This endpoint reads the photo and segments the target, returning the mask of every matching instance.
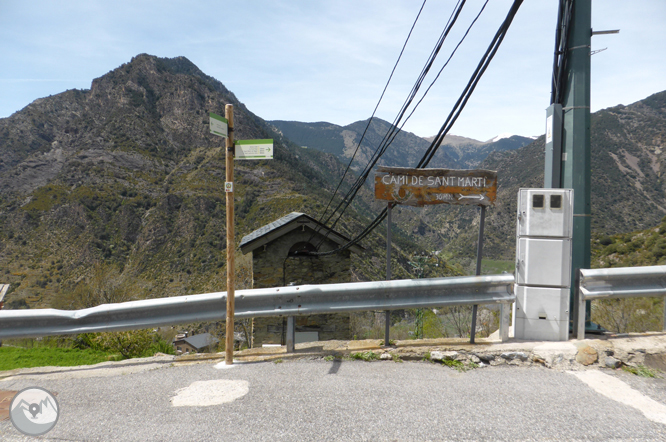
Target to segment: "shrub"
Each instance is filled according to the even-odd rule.
[[[599,243],[604,246],[607,246],[613,243],[613,239],[608,236],[605,236],[599,240]]]
[[[91,333],[78,335],[74,341],[74,347],[79,348],[89,348],[95,350],[120,354],[124,359],[146,356],[150,356],[157,352],[173,354],[172,346],[161,339],[150,329],[138,330],[116,332],[108,332],[96,334]]]

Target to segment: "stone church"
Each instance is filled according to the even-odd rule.
[[[328,228],[306,214],[293,212],[253,232],[241,239],[240,248],[243,254],[252,253],[253,279],[253,288],[264,288],[294,285],[343,283],[351,281],[351,253],[362,253],[364,249],[356,244],[344,251],[325,256],[313,256],[303,253],[317,250],[321,252],[333,250],[348,242],[348,238],[336,231]],[[295,317],[295,343],[301,342],[350,339],[350,314],[326,314]],[[252,326],[253,347],[257,347],[267,344],[285,344],[287,317],[263,317],[253,319]]]

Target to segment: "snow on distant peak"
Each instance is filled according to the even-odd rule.
[[[507,138],[514,136],[514,134],[508,133],[501,133],[491,140],[488,142],[496,142],[502,139]]]

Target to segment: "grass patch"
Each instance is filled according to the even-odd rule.
[[[642,377],[653,378],[660,377],[657,375],[658,371],[640,364],[635,367],[629,366],[623,366],[622,369],[623,371]]]
[[[375,353],[371,351],[367,351],[365,352],[351,353],[350,355],[350,359],[361,360],[368,362],[373,361],[379,359],[379,356]]]
[[[471,369],[478,368],[479,365],[471,361],[467,364],[457,360],[447,359],[441,361],[443,365],[453,368],[460,372],[465,372]]]
[[[482,259],[482,274],[501,274],[504,270],[508,273],[513,273],[515,270],[515,262],[512,260],[502,260]]]
[[[27,348],[5,347],[0,347],[0,370],[10,370],[18,368],[26,368],[46,366],[66,366],[91,365],[110,360],[121,359],[115,355],[100,351],[88,349],[64,348],[41,347]]]

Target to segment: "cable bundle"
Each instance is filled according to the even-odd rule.
[[[419,162],[416,168],[425,168],[435,155],[441,144],[467,103],[477,85],[499,48],[523,0],[514,0],[513,4],[467,84],[441,128]],[[408,98],[402,108],[391,129],[385,136],[370,162],[334,211],[324,223],[328,222],[340,207],[347,208],[356,194],[367,178],[370,172],[390,143],[385,143],[385,140],[393,141],[400,129],[396,127],[395,123],[400,121],[417,92],[423,80],[424,72],[427,73],[434,62],[434,58],[427,63]],[[347,249],[364,238],[385,219],[387,212],[386,207],[359,235],[339,248],[326,252],[311,252],[310,254],[316,256],[330,255]],[[462,0],[457,6],[442,35],[431,55],[436,57],[443,42],[464,4]],[[344,212],[344,209],[331,227],[332,230]],[[319,242],[320,246],[324,239]]]

